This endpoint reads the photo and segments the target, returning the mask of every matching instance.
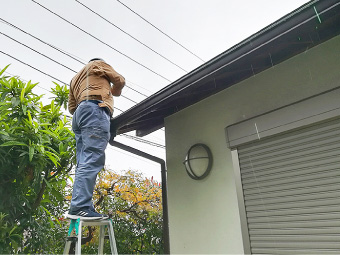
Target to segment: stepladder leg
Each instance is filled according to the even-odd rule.
[[[64,253],[62,254],[70,254],[70,251],[72,243],[77,243],[78,229],[79,224],[80,220],[81,219],[74,220],[76,219],[72,219],[70,223],[68,234],[66,240],[65,248],[64,249]],[[72,235],[75,234],[75,236]]]
[[[75,251],[75,255],[80,255],[81,253],[81,246],[82,230],[82,221],[80,221],[78,227],[78,240],[76,244]]]
[[[108,229],[109,238],[111,251],[111,254],[118,255],[114,233],[112,220],[99,220],[101,221],[93,220],[82,220],[78,219],[76,220],[71,220],[69,231],[64,250],[64,254],[69,254],[72,243],[75,243],[75,255],[81,255],[82,228],[84,226],[96,226],[100,227],[99,232],[99,239],[98,254],[104,254],[104,244],[106,229]]]
[[[109,220],[109,227],[108,229],[110,242],[110,246],[112,255],[118,255],[114,233],[112,220]]]
[[[98,251],[98,255],[103,254],[104,250],[104,246],[105,230],[105,226],[103,225],[101,226],[100,227],[99,242]]]
[[[66,241],[66,242],[63,254],[65,254],[63,255],[69,254],[71,245],[71,241]]]

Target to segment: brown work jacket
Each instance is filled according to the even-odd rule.
[[[124,77],[119,74],[109,65],[103,61],[91,61],[86,65],[75,75],[71,81],[70,86],[69,98],[68,103],[69,111],[72,115],[74,113],[79,103],[85,100],[100,100],[104,102],[97,104],[101,107],[108,107],[112,116],[113,110],[113,96],[120,96],[125,83]],[[110,83],[113,83],[113,86],[111,87]]]

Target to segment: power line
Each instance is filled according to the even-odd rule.
[[[21,80],[27,83],[27,80],[24,79],[19,76],[12,74],[6,71],[4,72],[6,73],[13,77],[16,76],[20,78],[20,80]],[[52,92],[47,89],[43,87],[38,84],[36,86],[48,92],[49,93],[50,93]]]
[[[118,53],[134,62],[139,65],[150,71],[160,77],[168,81],[169,82],[171,82],[171,80],[170,80],[153,70],[139,62],[131,57],[120,51],[108,44],[103,41],[95,36],[84,30],[78,26],[67,20],[61,16],[39,3],[34,0],[30,0],[33,2],[51,13],[68,23],[85,33],[98,41],[112,49]]]
[[[145,97],[147,97],[149,96],[145,94],[127,85],[126,86],[126,87],[136,92]],[[142,87],[128,80],[125,80],[132,84],[142,88]]]
[[[43,56],[56,63],[59,65],[60,65],[70,70],[75,73],[77,73],[78,72],[74,70],[53,59],[46,55],[41,53],[38,51],[30,47],[25,44],[22,43],[7,35],[1,32],[0,33],[1,34],[20,44],[28,48],[38,54]],[[122,97],[136,104],[137,104],[137,102],[131,99],[130,98],[123,95],[120,96]]]
[[[143,20],[160,32],[174,42],[181,47],[194,56],[203,62],[205,62],[204,60],[182,45],[182,44],[178,42],[167,34],[157,27],[143,17],[139,14],[123,3],[119,0],[115,0],[118,2],[122,5],[128,9]]]
[[[146,160],[142,157],[138,157],[132,154],[125,153],[124,151],[115,149],[114,147],[106,147],[111,150],[122,154],[127,156],[132,157],[139,160],[147,163],[151,165],[152,165],[153,161],[147,160]]]
[[[52,76],[51,75],[44,72],[39,69],[32,66],[14,57],[13,56],[2,51],[0,51],[0,53],[1,53],[10,57],[25,65],[30,67],[35,70],[47,76],[51,77],[51,78],[60,82],[67,86],[69,86],[70,85]],[[122,95],[121,96],[135,103],[138,103],[133,100],[129,98]],[[116,109],[120,111],[120,112],[124,112],[124,111],[116,107],[113,108]],[[50,58],[41,53],[37,52],[38,53],[50,59]],[[21,44],[31,49],[31,48],[24,44],[20,43]],[[6,35],[1,32],[0,33],[4,35]],[[136,140],[139,139],[141,138],[136,138]],[[59,64],[61,63],[55,62]],[[46,90],[49,92],[51,91]],[[39,86],[39,87],[43,88],[40,86]],[[36,52],[35,49],[34,51]]]
[[[134,85],[147,91],[151,93],[153,93],[153,92],[149,90],[144,87],[142,87],[142,86],[135,83],[131,81],[127,80],[128,82]],[[144,97],[148,97],[148,95],[143,94],[138,91],[140,94],[146,96]]]
[[[9,57],[10,57],[25,65],[26,65],[39,72],[44,74],[44,75],[48,76],[53,79],[59,81],[59,82],[65,84],[63,85],[68,85],[68,84],[48,74],[28,64],[8,54],[0,50],[0,54],[1,53],[8,56]]]
[[[46,45],[69,57],[75,60],[84,65],[86,65],[85,60],[81,61],[82,59],[59,48],[42,40],[39,38],[25,31],[9,22],[5,20],[0,17],[0,21],[7,25],[12,27],[28,35]],[[138,93],[143,96],[148,97],[148,96],[137,90],[127,85],[125,86]],[[139,87],[142,87],[130,81],[129,82]]]
[[[30,47],[25,44],[24,44],[9,36],[8,35],[1,32],[0,33],[1,34],[14,41],[17,43],[21,44],[22,46],[26,47],[35,52],[56,63],[68,69],[73,72],[77,73],[76,71],[55,60],[46,55],[45,55],[42,53]]]
[[[121,136],[128,138],[129,139],[130,139],[146,144],[160,148],[164,148],[166,147],[162,145],[157,143],[140,138],[129,135],[123,134],[118,135]],[[15,59],[24,64],[26,64],[25,63],[13,57],[8,54],[4,53],[1,50],[0,52]],[[38,84],[37,85],[37,86],[46,91],[50,93],[51,93],[50,91],[43,87]],[[68,118],[72,119],[72,117],[65,113],[64,115]],[[12,76],[16,76],[6,71],[4,72]],[[27,82],[26,80],[21,78],[23,81]],[[115,108],[118,110],[123,111],[117,108]]]
[[[85,64],[85,63],[74,57],[70,54],[65,51],[62,50],[53,45],[48,43],[33,35],[23,30],[16,26],[5,20],[0,17],[0,21],[1,21],[7,25],[8,25],[28,35],[41,42],[58,51],[65,55],[66,55],[80,63]]]
[[[183,68],[172,61],[166,57],[156,51],[147,45],[136,38],[113,23],[101,15],[90,8],[84,4],[77,0],[74,0],[78,3],[87,9],[113,26],[136,41],[144,46],[153,52],[169,62],[170,63],[174,65],[180,69],[185,72],[189,72]]]
[[[120,135],[130,139],[132,139],[136,141],[141,142],[157,147],[161,148],[165,148],[165,146],[151,141],[148,141],[144,139],[137,137],[125,134],[120,134]]]
[[[81,63],[83,63],[77,59],[73,57],[68,53],[66,53],[62,50],[46,42],[21,29],[14,25],[1,18],[0,17],[0,21],[1,21],[6,24],[17,29],[22,32],[49,46],[66,55],[76,60]],[[76,71],[58,62],[47,56],[28,46],[3,33],[1,31],[0,33],[3,35],[22,45],[39,54],[60,65],[76,73]],[[68,86],[70,86],[68,84],[40,70],[4,52],[0,51],[0,53],[4,54],[16,60],[21,63],[30,67],[35,70],[60,82]],[[146,97],[148,97],[148,96],[128,86],[127,87],[140,94]],[[134,103],[138,103],[137,102],[123,95],[120,95],[123,97],[129,100]],[[116,109],[122,112],[124,111],[116,107],[113,107]],[[44,88],[40,86],[37,87],[40,87],[44,89]],[[46,91],[51,92],[49,91],[45,89]],[[137,84],[132,83],[135,85]]]
[[[0,54],[1,53],[8,56],[9,57],[10,57],[27,66],[28,66],[37,71],[44,74],[44,75],[48,76],[53,79],[58,81],[63,84],[69,86],[68,84],[52,76],[51,75],[44,72],[39,69],[32,66],[12,56],[11,55],[4,52],[0,50]],[[116,109],[122,112],[124,111],[116,107],[113,107]]]

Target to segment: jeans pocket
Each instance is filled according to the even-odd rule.
[[[103,151],[106,149],[109,138],[109,132],[108,132],[104,130],[100,127],[89,127],[85,128],[84,133],[82,136],[83,137],[84,147],[86,151]]]
[[[108,134],[107,130],[104,129],[100,127],[92,127],[87,129],[89,129],[89,130],[88,134],[89,138],[94,139],[103,139],[108,141]]]
[[[103,137],[103,133],[104,133],[102,129],[101,128],[93,127],[88,129],[90,130],[88,131],[90,131],[88,134],[91,139],[101,139]]]

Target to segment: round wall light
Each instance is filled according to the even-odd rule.
[[[187,173],[192,179],[199,180],[204,179],[210,173],[212,166],[213,159],[212,154],[208,146],[204,144],[199,143],[194,145],[189,149],[184,162],[183,163],[185,166]]]

